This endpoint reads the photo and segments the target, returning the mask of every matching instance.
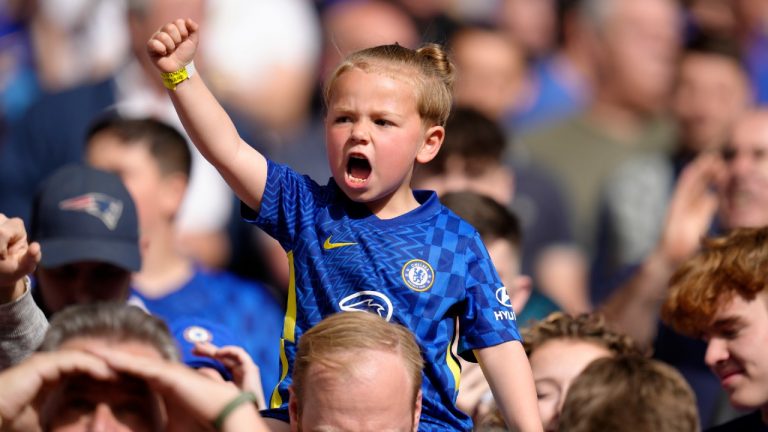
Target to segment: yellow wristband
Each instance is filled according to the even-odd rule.
[[[164,86],[170,90],[175,90],[178,84],[190,78],[194,75],[195,70],[193,62],[191,62],[184,67],[176,71],[172,72],[165,73],[161,73],[161,75]]]

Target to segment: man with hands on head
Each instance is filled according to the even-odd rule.
[[[252,393],[242,393],[233,385],[211,379],[188,368],[179,362],[174,342],[165,325],[158,319],[135,307],[111,303],[73,306],[55,316],[39,353],[0,374],[0,431],[45,430],[59,432],[102,430],[145,431],[267,431],[252,402]]]

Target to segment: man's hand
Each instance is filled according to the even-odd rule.
[[[173,72],[183,68],[193,60],[198,46],[198,24],[190,19],[178,19],[173,22],[166,24],[153,34],[147,43],[148,54],[157,68],[162,72],[167,73]]]
[[[681,174],[670,202],[667,217],[658,250],[673,268],[690,257],[699,247],[701,239],[706,235],[718,207],[717,188],[722,182],[724,167],[718,155],[705,153],[698,157],[685,168]]]
[[[28,243],[27,234],[21,219],[17,218],[8,218],[0,213],[0,303],[6,303],[14,300],[23,294],[24,290],[22,279],[34,271],[41,258],[41,252],[39,243]]]

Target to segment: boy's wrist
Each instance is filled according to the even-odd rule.
[[[171,90],[175,90],[178,85],[182,82],[194,76],[195,72],[194,62],[192,61],[183,67],[175,71],[171,72],[167,72],[161,73],[161,77],[164,85],[167,89]]]

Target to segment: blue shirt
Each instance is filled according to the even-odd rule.
[[[281,380],[270,401],[270,409],[264,415],[287,420],[288,391],[297,344],[302,334],[327,316],[342,311],[366,311],[378,314],[389,321],[404,325],[413,332],[425,358],[422,389],[423,403],[420,431],[472,430],[471,419],[455,407],[460,369],[450,350],[454,338],[458,336],[458,353],[473,361],[472,350],[520,339],[509,299],[479,235],[473,227],[441,204],[433,192],[418,191],[414,194],[421,206],[406,214],[389,220],[380,220],[362,204],[350,201],[332,181],[326,186],[321,186],[287,167],[270,161],[265,190],[258,215],[243,205],[243,216],[277,239],[287,252],[290,266],[290,283],[281,346]],[[461,335],[455,334],[457,318]]]
[[[134,295],[138,297],[150,313],[159,317],[170,323],[182,317],[196,317],[214,322],[227,328],[231,334],[251,356],[259,368],[265,394],[270,394],[278,380],[279,333],[282,326],[283,309],[266,287],[256,282],[245,280],[226,272],[208,272],[197,268],[192,278],[177,290],[166,296],[155,299],[147,298],[134,289]]]

